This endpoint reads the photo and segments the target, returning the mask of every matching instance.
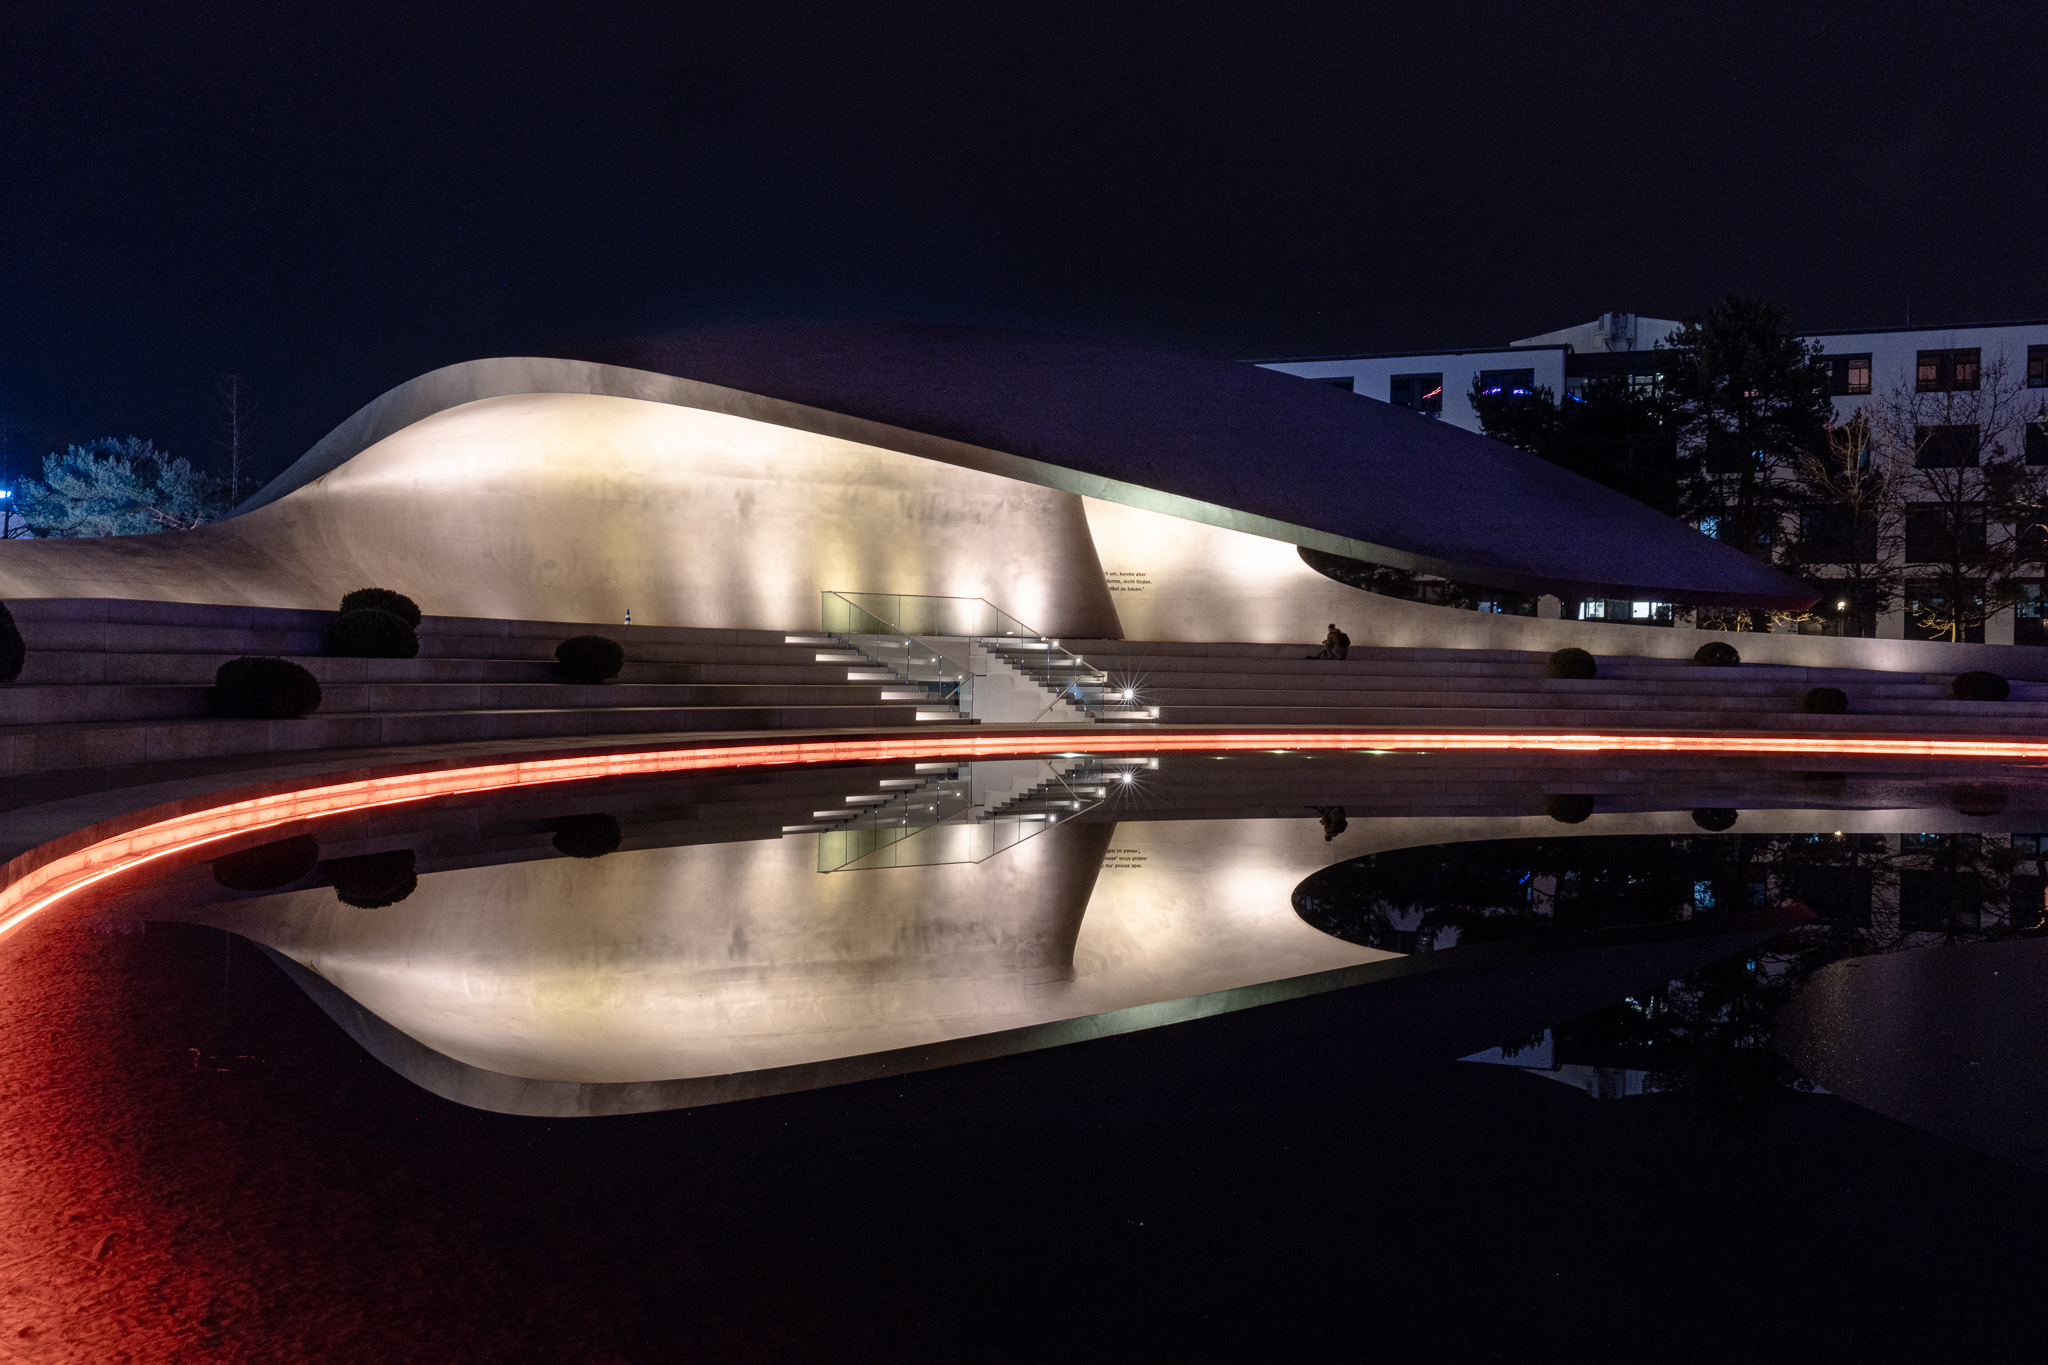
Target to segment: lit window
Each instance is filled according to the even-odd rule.
[[[1958,348],[1943,350],[1925,350],[1918,352],[1916,371],[1916,390],[1920,392],[1973,391],[1979,388],[1981,369],[1981,353],[1979,348]]]
[[[1512,370],[1482,370],[1479,375],[1479,388],[1481,393],[1488,396],[1515,397],[1527,397],[1535,391],[1534,369],[1516,369]]]
[[[1443,392],[1442,373],[1391,376],[1389,383],[1389,403],[1425,415],[1438,415],[1442,412]]]
[[[1866,395],[1871,393],[1871,354],[1830,356],[1832,381],[1831,390],[1834,395]]]

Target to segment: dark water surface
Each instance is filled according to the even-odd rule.
[[[1823,774],[1765,761],[1277,754],[1074,757],[1037,770],[855,768],[588,786],[382,814],[179,869],[101,899],[66,928],[107,986],[100,1024],[181,1065],[114,1117],[193,1244],[237,1226],[212,1358],[595,1360],[1313,1358],[2036,1359],[2047,1327],[2048,1187],[2040,1173],[2044,784],[2032,769],[1891,761]],[[489,1112],[443,1095],[653,1094],[664,1076],[730,1077],[739,1067],[788,1081],[731,1104],[652,1102],[607,1118]],[[932,1054],[996,1032],[1031,1043],[960,1064],[860,1073],[862,1056]],[[1191,998],[1221,1002],[1152,1028],[1130,1014]],[[321,1296],[389,1306],[341,1321],[314,1312]],[[1268,981],[1311,979],[1318,988],[1247,996]],[[855,824],[819,814],[873,793]]]

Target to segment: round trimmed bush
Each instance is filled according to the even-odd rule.
[[[327,861],[322,867],[331,880],[337,896],[343,903],[359,909],[381,908],[401,902],[412,894],[417,886],[414,850],[407,848]]]
[[[599,683],[615,677],[622,669],[625,657],[622,645],[606,637],[594,635],[583,635],[566,639],[555,647],[555,656],[564,674],[573,681],[585,683]]]
[[[318,863],[320,845],[312,835],[303,835],[250,848],[213,860],[212,871],[215,879],[221,886],[240,891],[266,891],[286,886],[308,875]]]
[[[413,627],[400,617],[384,610],[369,608],[346,612],[336,619],[330,631],[330,652],[337,656],[367,658],[415,658],[419,651],[418,639]]]
[[[1593,655],[1583,649],[1575,647],[1566,647],[1553,652],[1548,662],[1548,675],[1553,678],[1574,679],[1591,679],[1597,677],[1597,663]]]
[[[2003,676],[1988,671],[1970,671],[1956,676],[1950,686],[1953,699],[1975,701],[2004,701],[2010,696],[2010,684]]]
[[[4,604],[0,604],[0,683],[13,682],[20,674],[25,663],[25,644],[11,613]]]
[[[269,719],[301,717],[319,708],[322,697],[320,685],[310,672],[296,663],[277,657],[243,657],[223,663],[217,671],[212,696],[215,711],[233,717]]]
[[[377,610],[390,613],[416,629],[422,621],[422,611],[410,597],[391,590],[379,588],[366,588],[350,592],[341,599],[340,612],[344,614],[360,610]]]
[[[1558,822],[1570,824],[1582,823],[1594,812],[1595,797],[1583,794],[1549,794],[1544,799],[1545,813]]]
[[[1737,810],[1726,808],[1702,808],[1692,811],[1692,819],[1697,826],[1706,831],[1716,833],[1725,831],[1733,827],[1737,822],[1738,814]]]
[[[1987,817],[2001,814],[2005,809],[2009,795],[2001,789],[1985,786],[1969,786],[1957,790],[1954,794],[1954,808],[1961,814],[1974,817]]]
[[[1845,692],[1838,688],[1828,687],[1815,687],[1807,691],[1802,708],[1806,713],[1835,715],[1844,714],[1848,711],[1848,699]]]
[[[1697,665],[1716,667],[1733,667],[1739,665],[1741,661],[1739,652],[1731,645],[1723,641],[1711,641],[1701,646],[1694,654],[1693,659]]]
[[[617,850],[622,840],[622,830],[615,817],[604,813],[592,813],[565,817],[559,821],[552,842],[557,851],[568,857],[584,859],[599,858]]]

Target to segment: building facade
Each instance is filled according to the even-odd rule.
[[[1829,361],[1835,417],[1844,425],[1859,415],[1874,419],[1887,403],[1895,414],[1926,406],[1915,462],[1971,465],[1996,443],[2048,472],[2048,318],[2022,322],[1806,333]],[[1254,363],[1373,398],[1470,431],[1482,429],[1470,395],[1549,392],[1561,401],[1590,384],[1620,376],[1648,390],[1659,382],[1667,339],[1683,325],[1673,320],[1610,312],[1591,322],[1511,342],[1506,347],[1283,359]],[[1911,567],[1923,536],[1909,502],[1901,551],[1906,574],[1899,603],[1856,632],[1894,639],[1927,638],[1913,612],[1935,588]],[[2048,646],[2048,590],[2039,586],[2012,607],[1996,613],[1970,636],[1970,642]],[[1577,619],[1663,624],[1675,621],[1671,603],[1583,598],[1543,607]]]

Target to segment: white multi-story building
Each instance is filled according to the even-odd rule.
[[[1330,384],[1475,431],[1481,428],[1470,398],[1472,391],[1512,393],[1547,389],[1561,399],[1588,384],[1618,376],[1653,387],[1667,356],[1659,347],[1682,325],[1673,320],[1610,312],[1591,322],[1489,348],[1296,358],[1254,362],[1261,366]],[[1807,333],[1830,360],[1835,410],[1841,420],[1890,396],[1979,390],[1980,386],[2021,390],[2022,407],[2033,417],[2048,399],[2048,319],[2022,322]],[[2048,603],[2037,600],[1993,617],[1985,626],[1984,642],[2048,645]],[[1670,608],[1663,603],[1585,602],[1564,604],[1564,612],[1590,619],[1670,620]],[[2048,426],[2034,420],[2015,427],[2028,464],[2048,466]],[[1971,425],[1940,429],[1955,456],[1974,464],[1979,432]],[[1879,637],[1904,638],[1917,634],[1903,607],[1876,621]]]

